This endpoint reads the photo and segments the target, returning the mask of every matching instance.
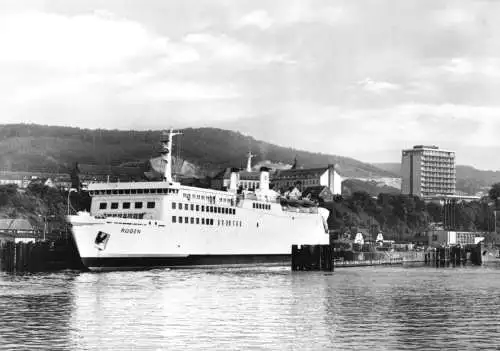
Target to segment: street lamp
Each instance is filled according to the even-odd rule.
[[[47,225],[48,224],[47,219],[50,218],[54,218],[57,216],[53,215],[38,215],[39,218],[40,216],[43,220],[43,241],[47,240],[46,239]]]
[[[67,201],[67,214],[69,217],[70,213],[70,194],[73,192],[77,192],[77,189],[73,188],[70,188],[68,192]]]

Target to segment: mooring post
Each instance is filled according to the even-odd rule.
[[[297,269],[297,257],[298,249],[297,245],[292,245],[291,254],[291,265],[292,271],[296,271]]]

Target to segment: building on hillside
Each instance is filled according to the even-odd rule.
[[[307,198],[313,201],[320,203],[329,202],[333,201],[334,195],[330,189],[330,187],[318,185],[320,186],[315,186],[307,187],[302,193],[302,197]]]
[[[27,188],[31,184],[36,183],[46,185],[50,187],[55,187],[59,188],[66,189],[71,185],[69,175],[62,173],[51,173],[29,172],[14,172],[0,171],[0,185],[12,184],[16,185],[22,189]]]
[[[330,166],[305,169],[298,169],[278,170],[271,176],[271,184],[275,190],[284,192],[290,188],[297,186],[301,190],[314,186],[324,186],[328,187],[333,195],[341,195],[342,191],[342,179],[338,172],[335,165],[328,165]]]
[[[259,189],[260,185],[260,172],[254,171],[241,171],[237,168],[237,181],[238,187],[245,190],[254,189]],[[229,186],[230,182],[231,172],[233,168],[225,168],[225,169],[216,174],[210,181],[210,186],[212,189],[223,190],[227,190]]]
[[[464,232],[441,230],[429,230],[428,233],[428,245],[431,247],[436,247],[458,245],[474,245],[478,243],[484,239],[485,233],[479,232]]]
[[[221,190],[225,190],[229,188],[230,181],[231,175],[231,168],[225,168],[213,176],[210,181],[210,187],[214,189]]]
[[[0,235],[4,241],[26,242],[31,241],[35,241],[39,237],[40,231],[36,228],[32,226],[28,220],[24,219],[14,219],[11,218],[7,219],[0,219]]]
[[[31,176],[26,175],[26,174],[14,172],[0,172],[0,185],[6,185],[11,184],[16,185],[20,188],[26,188],[29,184],[31,180]]]
[[[51,188],[55,188],[56,187],[56,183],[50,178],[35,178],[30,181],[29,185],[41,185],[46,186]]]
[[[418,196],[424,198],[428,198],[438,196],[449,196],[455,194],[456,181],[455,158],[455,152],[440,149],[436,146],[431,146],[417,145],[410,149],[402,150],[402,158],[401,169],[402,181],[401,190],[403,194]]]
[[[63,178],[61,179],[55,179],[54,181],[54,185],[55,183],[56,187],[62,190],[67,191],[72,187],[72,184],[70,180]]]
[[[427,202],[431,202],[438,203],[442,205],[453,203],[469,202],[476,201],[480,201],[481,197],[474,195],[436,195],[434,196],[426,196],[425,199]]]
[[[252,170],[251,160],[254,156],[250,151],[247,156],[247,166],[245,170],[240,170],[238,169],[236,174],[237,178],[237,188],[240,188],[244,190],[252,190],[260,188],[260,172]],[[225,168],[225,169],[216,174],[212,179],[210,183],[210,187],[214,189],[223,190],[228,189],[230,183],[230,179],[233,168]]]
[[[259,189],[260,187],[260,172],[254,171],[250,171],[244,170],[246,171],[241,171],[239,175],[239,188],[243,189],[244,190],[252,190]]]

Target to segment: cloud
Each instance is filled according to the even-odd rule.
[[[165,102],[172,101],[186,101],[215,100],[234,99],[240,96],[236,89],[228,84],[224,86],[182,81],[156,81],[148,84],[136,89],[133,89],[123,96],[127,100],[137,100],[144,102],[152,100],[156,100]]]
[[[369,78],[365,78],[364,80],[360,81],[357,83],[363,90],[374,93],[379,94],[381,94],[385,92],[396,90],[400,88],[399,85],[392,83],[384,81],[375,81]]]
[[[36,85],[28,86],[23,85],[14,87],[9,93],[9,100],[10,104],[17,105],[27,104],[55,99],[70,99],[74,100],[86,98],[85,90],[90,89],[95,94],[101,91],[100,86],[103,81],[103,77],[95,74],[79,74],[77,75],[72,75],[62,78],[47,80]]]
[[[283,145],[292,145],[297,148],[352,157],[363,160],[372,160],[380,162],[389,160],[398,161],[401,149],[414,145],[428,143],[455,150],[461,154],[461,159],[476,164],[480,161],[469,155],[470,150],[481,148],[500,148],[500,140],[494,135],[500,128],[500,107],[483,107],[455,104],[428,104],[406,103],[384,108],[344,108],[336,105],[320,106],[310,102],[297,102],[270,108],[261,115],[243,120],[236,120],[225,126],[245,131],[251,135]],[[303,138],[305,132],[315,137]],[[264,123],[266,128],[258,127]]]
[[[177,61],[191,61],[194,53],[188,54],[185,50],[173,50],[169,46],[169,39],[154,34],[139,23],[99,12],[91,14],[68,16],[38,12],[14,14],[5,16],[0,22],[0,42],[2,53],[0,60],[21,63],[37,63],[61,69],[78,69],[111,68],[133,58],[140,57],[167,54]]]
[[[246,13],[234,21],[234,27],[238,29],[248,27],[254,27],[262,30],[266,30],[272,27],[279,27],[296,26],[309,23],[319,23],[329,25],[344,23],[348,23],[351,18],[351,14],[346,6],[314,6],[318,4],[302,1],[288,1],[286,5],[277,7],[271,4],[271,10],[257,9]]]
[[[175,40],[155,32],[141,23],[117,16],[107,11],[94,11],[93,13],[69,16],[58,14],[38,12],[5,15],[0,22],[0,72],[3,78],[0,84],[0,92],[6,94],[8,105],[20,105],[32,102],[49,103],[61,98],[70,98],[77,104],[90,98],[123,94],[134,101],[142,98],[146,100],[184,101],[232,99],[239,96],[238,88],[221,80],[213,66],[217,66],[227,73],[249,64],[265,64],[275,62],[288,62],[286,57],[262,52],[225,34],[190,33]],[[138,95],[131,96],[132,92]]]
[[[39,121],[43,123],[69,123],[88,127],[161,128],[166,123],[185,126],[216,125],[244,131],[251,135],[295,147],[346,155],[368,161],[400,154],[399,150],[415,143],[432,143],[456,149],[471,157],[473,148],[498,148],[493,130],[500,130],[497,92],[500,88],[499,22],[496,18],[500,5],[495,2],[461,1],[428,2],[415,0],[393,1],[296,0],[237,2],[221,0],[187,5],[185,0],[149,0],[147,6],[139,2],[98,2],[105,10],[94,10],[95,3],[83,0],[68,2],[41,2],[33,8],[27,3],[0,12],[0,107],[3,121]]]
[[[218,35],[213,35],[209,33],[194,33],[186,35],[183,39],[183,42],[197,49],[205,60],[223,60],[228,61],[240,59],[253,59],[253,54],[250,47],[224,34]]]
[[[451,59],[440,67],[445,71],[456,76],[459,76],[475,74],[480,74],[490,78],[495,77],[500,77],[500,60],[497,58],[473,58],[471,59],[463,57],[456,57]]]
[[[448,8],[442,9],[435,12],[433,17],[437,24],[441,26],[448,27],[460,26],[473,23],[476,19],[475,12],[471,9],[455,7],[450,7]]]
[[[350,13],[347,6],[334,6],[330,5],[322,6],[315,6],[314,2],[294,1],[283,10],[283,15],[279,18],[286,23],[312,23],[319,22],[325,24],[332,24],[347,23],[350,19]]]
[[[292,63],[286,56],[263,51],[235,39],[225,34],[219,34],[215,35],[210,33],[190,33],[183,38],[182,42],[196,50],[200,54],[203,64],[220,64],[227,65],[228,63],[233,66],[240,66],[246,64],[266,64],[275,62],[288,63]]]
[[[263,10],[256,10],[246,14],[237,21],[236,26],[239,27],[253,26],[263,30],[267,29],[273,25],[274,19],[270,17],[267,11]]]

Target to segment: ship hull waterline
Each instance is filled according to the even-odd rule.
[[[90,271],[138,270],[154,269],[161,268],[172,268],[176,269],[189,268],[213,268],[218,266],[231,267],[237,267],[257,265],[262,266],[289,266],[291,263],[291,254],[284,254],[268,255],[264,254],[262,255],[191,255],[184,257],[168,257],[156,256],[150,257],[146,256],[132,257],[85,257],[81,258],[83,265]]]

